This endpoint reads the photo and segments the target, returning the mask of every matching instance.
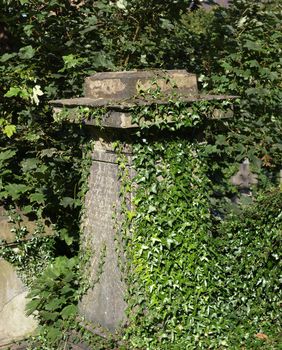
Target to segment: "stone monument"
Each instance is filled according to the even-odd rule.
[[[153,104],[167,104],[172,97],[177,99],[188,105],[200,100],[229,99],[234,98],[230,96],[199,95],[196,75],[188,73],[184,70],[175,70],[167,71],[154,70],[150,71],[133,71],[98,73],[85,79],[85,97],[61,100],[51,101],[55,114],[67,107],[70,116],[76,113],[76,107],[105,108],[105,113],[101,120],[91,119],[84,120],[94,141],[94,148],[92,152],[92,163],[89,179],[89,189],[86,196],[85,213],[83,221],[84,232],[81,240],[84,245],[86,241],[91,251],[90,263],[91,267],[89,278],[91,282],[96,281],[92,288],[90,288],[80,304],[80,311],[85,318],[95,324],[105,327],[111,331],[116,330],[125,320],[126,303],[124,299],[126,288],[119,266],[116,248],[118,229],[115,225],[114,216],[119,215],[120,207],[120,185],[118,173],[117,155],[112,144],[117,140],[121,140],[126,144],[123,151],[128,160],[129,168],[131,163],[131,142],[133,135],[132,130],[138,127],[131,119],[131,110],[136,106],[144,106]],[[157,88],[161,93],[159,98],[152,100],[143,94]]]

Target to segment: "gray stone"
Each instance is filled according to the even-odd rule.
[[[68,108],[68,119],[71,121],[77,122],[78,107],[96,108],[103,107],[107,110],[102,120],[91,119],[91,118],[81,121],[82,122],[87,125],[100,126],[110,128],[116,128],[125,129],[138,128],[137,124],[132,123],[131,113],[135,106],[147,106],[155,104],[160,105],[167,105],[172,102],[175,101],[181,102],[188,105],[194,103],[194,102],[214,100],[226,100],[235,98],[237,96],[211,95],[202,95],[200,96],[180,96],[173,98],[169,101],[168,99],[164,100],[156,99],[152,100],[146,99],[125,100],[120,102],[101,99],[96,99],[85,97],[50,101],[50,103],[54,108],[54,115],[60,113],[64,108]],[[233,110],[230,106],[229,110],[223,111],[219,109],[214,109],[211,115],[211,119],[225,119],[233,116]]]
[[[121,220],[120,215],[120,185],[118,173],[117,157],[113,150],[111,142],[105,134],[103,138],[97,135],[92,157],[93,161],[90,172],[89,183],[89,190],[86,196],[85,207],[85,213],[83,222],[84,230],[82,241],[83,246],[91,251],[90,265],[88,269],[89,280],[94,284],[80,302],[80,311],[87,320],[113,331],[119,327],[125,320],[125,314],[126,304],[124,297],[126,286],[123,280],[121,271],[119,267],[119,262],[123,260],[122,253],[119,255],[118,251],[121,245],[118,226]],[[130,154],[128,148],[124,154],[130,159]]]
[[[85,79],[85,97],[49,101],[54,107],[54,114],[61,112],[64,107],[69,109],[69,120],[76,120],[77,112],[76,107],[87,107],[92,108],[105,107],[107,112],[99,123],[102,127],[118,128],[125,129],[139,127],[131,122],[131,116],[132,109],[137,106],[145,106],[154,104],[165,105],[175,101],[181,102],[187,104],[191,104],[198,101],[233,99],[236,96],[214,95],[200,95],[198,91],[196,75],[183,70],[173,70],[167,71],[155,70],[149,71],[136,71],[110,72],[98,73]],[[229,117],[233,115],[231,108],[227,113],[216,109],[211,117],[216,119]],[[83,121],[89,125],[98,125],[96,119],[92,119]],[[158,93],[152,98],[150,91],[154,91]]]
[[[257,175],[252,173],[250,170],[250,163],[248,159],[245,159],[241,165],[239,170],[231,179],[231,183],[239,188],[239,189],[244,190],[249,190],[251,186],[257,184],[258,180],[257,179]]]
[[[27,317],[25,314],[25,308],[27,301],[27,289],[18,276],[14,267],[9,263],[3,259],[0,258],[0,345],[11,343],[15,340],[24,338],[33,332],[37,326],[36,320],[32,317]],[[10,222],[7,212],[3,207],[0,207],[0,245],[8,245],[17,249],[17,244],[14,229],[15,225],[18,229],[19,225]],[[36,222],[30,219],[17,208],[14,212],[21,216],[20,226],[26,228],[27,235],[23,238],[27,241],[38,228]],[[52,234],[51,226],[47,224],[48,220],[45,222],[43,235],[48,235]]]
[[[196,95],[198,93],[197,84],[197,79],[195,74],[191,74],[184,70],[171,70],[169,71],[155,70],[149,71],[135,71],[109,72],[97,73],[85,79],[85,96],[96,99],[109,99],[114,100],[131,99],[150,89],[159,89],[164,93],[172,94],[174,92]]]
[[[37,326],[36,320],[32,316],[26,317],[25,311],[27,290],[17,275],[12,265],[0,258],[0,336],[0,345],[8,344],[15,340],[20,339],[34,332]]]

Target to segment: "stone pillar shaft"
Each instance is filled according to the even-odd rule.
[[[117,160],[117,156],[111,148],[111,141],[96,140],[92,154],[92,163],[89,178],[89,190],[86,196],[85,201],[84,231],[82,239],[84,249],[91,249],[90,274],[90,280],[93,284],[84,296],[80,305],[81,313],[95,324],[100,325],[114,332],[114,330],[125,321],[125,314],[126,304],[124,297],[126,287],[119,266],[119,259],[121,259],[118,252],[119,239],[117,229],[120,219],[120,189],[119,172]],[[130,163],[131,155],[127,151],[126,156]]]

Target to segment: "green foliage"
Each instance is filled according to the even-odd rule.
[[[44,222],[38,221],[35,226],[32,232],[30,232],[22,221],[21,215],[16,210],[10,210],[9,213],[10,221],[13,225],[12,232],[15,238],[13,242],[9,243],[0,239],[0,256],[15,266],[26,284],[30,285],[36,275],[40,274],[54,257],[54,250],[55,240],[53,236],[46,235],[46,227],[44,226]]]
[[[136,212],[133,222],[133,236],[128,246],[132,278],[129,282],[130,287],[129,310],[135,310],[134,317],[128,333],[133,348],[164,348],[166,344],[178,344],[185,337],[187,344],[192,342],[192,331],[195,319],[199,314],[208,317],[207,310],[209,303],[209,295],[208,284],[212,270],[215,266],[208,267],[214,254],[210,245],[210,219],[208,195],[209,191],[209,184],[205,174],[205,167],[199,158],[196,146],[192,146],[189,140],[183,141],[175,139],[152,142],[148,140],[135,146],[136,157],[135,164],[138,174],[136,181],[138,187],[134,202]]]
[[[235,350],[240,338],[241,345],[248,349],[262,348],[269,349],[278,349],[281,341],[281,316],[279,311],[281,300],[281,290],[280,286],[281,268],[282,218],[282,191],[276,190],[259,198],[256,204],[248,208],[239,215],[231,215],[219,228],[219,234],[216,240],[216,246],[219,251],[221,279],[217,281],[217,287],[219,291],[218,301],[227,326],[231,327],[230,338],[230,344]],[[254,338],[255,333],[265,333],[270,337],[264,346],[260,340]]]
[[[1,152],[17,152],[2,165],[5,173],[1,179],[0,190],[1,200],[6,206],[15,202],[21,207],[29,208],[37,217],[49,217],[56,226],[59,233],[68,231],[73,241],[77,241],[78,221],[72,219],[78,217],[80,204],[77,197],[80,172],[81,145],[83,141],[83,130],[73,125],[53,124],[51,110],[47,103],[51,99],[81,95],[84,76],[99,70],[115,70],[122,67],[141,67],[163,65],[162,61],[167,63],[166,67],[170,67],[179,55],[176,40],[168,40],[174,32],[172,28],[177,23],[180,31],[182,12],[191,5],[191,0],[171,1],[166,3],[149,1],[146,3],[138,1],[113,3],[103,0],[97,2],[85,1],[83,5],[74,1],[14,1],[2,0],[0,21],[6,29],[8,40],[7,48],[0,57],[0,139]],[[168,60],[166,48],[171,46],[170,51],[171,58]],[[168,32],[170,22],[175,23]],[[182,35],[177,41],[184,40]],[[66,212],[65,208],[74,209]]]
[[[107,334],[106,330],[101,331],[108,336],[104,339],[97,335],[97,328],[93,330],[92,325],[87,323],[78,313],[78,303],[81,298],[89,287],[89,283],[84,276],[88,258],[84,251],[84,256],[81,255],[70,258],[63,256],[58,257],[52,260],[47,268],[36,278],[34,278],[28,296],[30,300],[27,305],[27,315],[34,315],[39,320],[39,327],[36,334],[27,341],[31,349],[43,350],[72,349],[75,344],[79,344],[87,347],[92,346],[99,350],[104,350],[116,348],[117,344],[117,339],[111,334]]]
[[[48,100],[82,95],[83,78],[97,71],[142,68],[183,68],[201,74],[199,79],[203,89],[239,95],[241,99],[233,120],[208,122],[202,114],[209,114],[214,107],[202,103],[189,110],[174,98],[169,106],[142,108],[135,111],[136,122],[143,123],[135,149],[138,187],[134,209],[128,212],[125,204],[126,232],[132,227],[133,235],[128,242],[128,258],[133,262],[130,273],[129,312],[132,317],[126,335],[130,344],[126,348],[177,349],[234,349],[279,348],[278,339],[273,338],[279,329],[278,308],[278,265],[281,219],[280,194],[271,195],[269,199],[262,199],[251,209],[243,207],[241,216],[229,216],[231,200],[236,191],[228,182],[238,168],[238,164],[246,157],[250,159],[253,171],[259,174],[258,194],[277,182],[276,175],[281,163],[281,1],[234,0],[229,9],[188,11],[191,0],[167,1],[136,0],[100,1],[19,1],[1,0],[0,28],[6,27],[8,41],[4,49],[0,41],[0,202],[7,207],[17,205],[27,214],[39,221],[48,218],[55,226],[57,237],[53,239],[41,238],[39,229],[30,242],[21,240],[26,234],[25,228],[17,228],[17,250],[7,246],[0,254],[23,270],[29,269],[37,275],[46,265],[35,265],[39,255],[52,264],[34,282],[30,312],[37,309],[42,327],[39,349],[64,348],[71,331],[77,331],[76,306],[83,287],[77,259],[80,217],[89,161],[83,151],[86,137],[81,127],[58,121],[54,125]],[[122,346],[115,341],[98,341],[87,334],[96,348],[106,349]],[[184,127],[181,138],[169,139],[167,131],[173,132]],[[253,336],[258,332],[264,332],[270,336],[265,343]],[[149,128],[162,131],[162,140],[155,140]],[[99,122],[102,110],[93,116]],[[205,129],[205,142],[201,136],[201,129]]]
[[[281,190],[261,197],[255,205],[245,209],[239,216],[233,214],[219,225],[216,234],[212,217],[210,213],[210,196],[212,185],[207,179],[206,174],[208,167],[200,157],[202,145],[192,145],[189,139],[162,139],[154,142],[148,134],[142,134],[143,140],[134,147],[136,156],[134,162],[138,174],[134,181],[137,185],[137,192],[134,199],[134,211],[128,213],[132,237],[127,244],[126,254],[129,259],[129,278],[127,282],[129,286],[129,326],[126,335],[132,349],[177,349],[181,347],[187,349],[253,349],[257,348],[278,349],[281,326],[279,307],[281,296],[279,277],[281,269],[281,226],[282,211]],[[255,337],[257,333],[267,334],[266,342]]]
[[[81,275],[79,272],[79,263],[77,258],[58,257],[54,260],[51,263],[39,277],[33,281],[31,292],[29,294],[30,301],[27,306],[27,314],[33,314],[36,310],[36,317],[40,319],[40,333],[46,335],[46,342],[52,344],[52,348],[63,348],[62,344],[70,338],[77,312],[77,304],[80,296],[81,288]]]
[[[282,144],[281,135],[282,130],[281,79],[282,75],[281,64],[281,1],[273,0],[259,2],[250,0],[234,0],[229,9],[218,9],[213,19],[213,30],[211,38],[213,50],[216,50],[217,62],[213,66],[213,72],[204,79],[204,86],[217,92],[233,94],[240,96],[240,103],[233,118],[228,123],[214,124],[213,128],[207,130],[206,136],[208,141],[216,146],[210,152],[208,156],[216,161],[210,172],[213,180],[217,185],[216,190],[218,197],[230,196],[233,190],[228,184],[228,181],[234,162],[240,163],[246,156],[250,161],[254,170],[259,176],[259,185],[261,189],[277,183],[277,174],[281,166]]]

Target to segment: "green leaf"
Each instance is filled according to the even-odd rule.
[[[72,305],[74,304],[70,305],[69,305],[64,308],[61,313],[63,318],[65,319],[76,315],[78,310],[76,305]]]
[[[66,242],[69,247],[72,243],[73,243],[74,239],[73,237],[69,235],[69,233],[67,229],[64,228],[59,231],[60,237],[60,238]]]
[[[9,184],[5,186],[5,190],[6,190],[9,196],[11,196],[13,200],[18,200],[23,193],[24,193],[31,189],[27,186],[23,184],[17,184],[13,183],[15,184]]]
[[[60,292],[62,295],[72,293],[74,292],[73,288],[72,288],[69,286],[64,286],[60,291]]]
[[[3,130],[4,134],[5,134],[9,137],[12,137],[15,133],[17,130],[16,125],[10,124],[8,125],[6,125]]]
[[[26,312],[27,316],[31,315],[36,309],[37,311],[38,306],[39,306],[41,301],[39,300],[41,299],[32,299],[34,300],[30,300],[27,304],[26,308]]]
[[[17,57],[17,53],[6,53],[0,57],[0,62],[5,62],[15,57],[16,55]]]
[[[34,211],[32,206],[31,205],[27,205],[27,206],[22,207],[22,210],[24,214],[29,214],[33,212]]]
[[[45,195],[43,193],[38,192],[30,194],[29,198],[31,202],[36,202],[40,204],[44,203],[45,199]]]
[[[19,50],[19,57],[22,59],[29,59],[33,58],[33,57],[35,54],[35,49],[30,45],[23,47]]]
[[[53,299],[49,302],[45,304],[45,309],[48,311],[52,311],[60,309],[64,305],[65,301],[65,299],[60,298],[58,299]]]
[[[21,93],[21,88],[17,87],[11,87],[8,91],[4,96],[7,97],[19,96]]]
[[[28,158],[24,159],[21,163],[22,169],[24,172],[28,172],[32,170],[37,169],[37,168],[39,164],[39,160],[36,158]]]
[[[8,150],[0,152],[0,162],[2,162],[8,160],[12,158],[16,155],[17,152],[14,150]]]
[[[73,198],[69,197],[63,197],[60,202],[61,205],[66,208],[67,207],[71,207],[69,208],[73,207],[75,200]]]
[[[61,329],[50,326],[46,329],[48,329],[47,334],[47,338],[53,343],[57,340],[61,338],[62,334],[62,333]]]

